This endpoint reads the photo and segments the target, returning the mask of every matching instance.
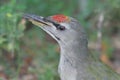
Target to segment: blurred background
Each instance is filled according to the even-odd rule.
[[[89,44],[88,45],[90,52],[94,55],[96,59],[100,59],[106,64],[113,68],[116,72],[120,73],[120,0],[0,0],[0,80],[60,80],[57,72],[57,68],[59,60],[59,47],[55,40],[54,40],[48,35],[38,27],[36,27],[31,23],[26,21],[22,18],[22,14],[25,13],[30,13],[42,16],[49,16],[57,14],[64,14],[68,16],[71,16],[77,19],[85,29],[88,35]]]

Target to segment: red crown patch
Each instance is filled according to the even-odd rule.
[[[60,14],[52,16],[52,19],[59,23],[68,21],[70,19],[68,17],[62,14]]]

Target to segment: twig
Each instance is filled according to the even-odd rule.
[[[102,11],[99,15],[97,27],[97,43],[96,47],[98,48],[96,48],[99,54],[101,53],[102,43],[102,27],[104,19],[104,13]]]

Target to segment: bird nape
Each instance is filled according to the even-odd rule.
[[[71,17],[66,16],[61,14],[56,15],[47,17],[45,17],[29,14],[25,14],[23,17],[29,21],[30,21],[34,24],[40,27],[41,28],[50,35],[57,41],[60,46],[61,51],[60,58],[59,67],[58,71],[60,75],[61,80],[120,80],[120,75],[115,72],[110,68],[104,64],[99,60],[95,60],[91,55],[93,55],[89,53],[87,43],[87,37],[85,32],[83,28],[77,20]]]

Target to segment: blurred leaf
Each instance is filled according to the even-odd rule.
[[[1,45],[7,40],[5,38],[1,37],[0,38],[0,45]]]

